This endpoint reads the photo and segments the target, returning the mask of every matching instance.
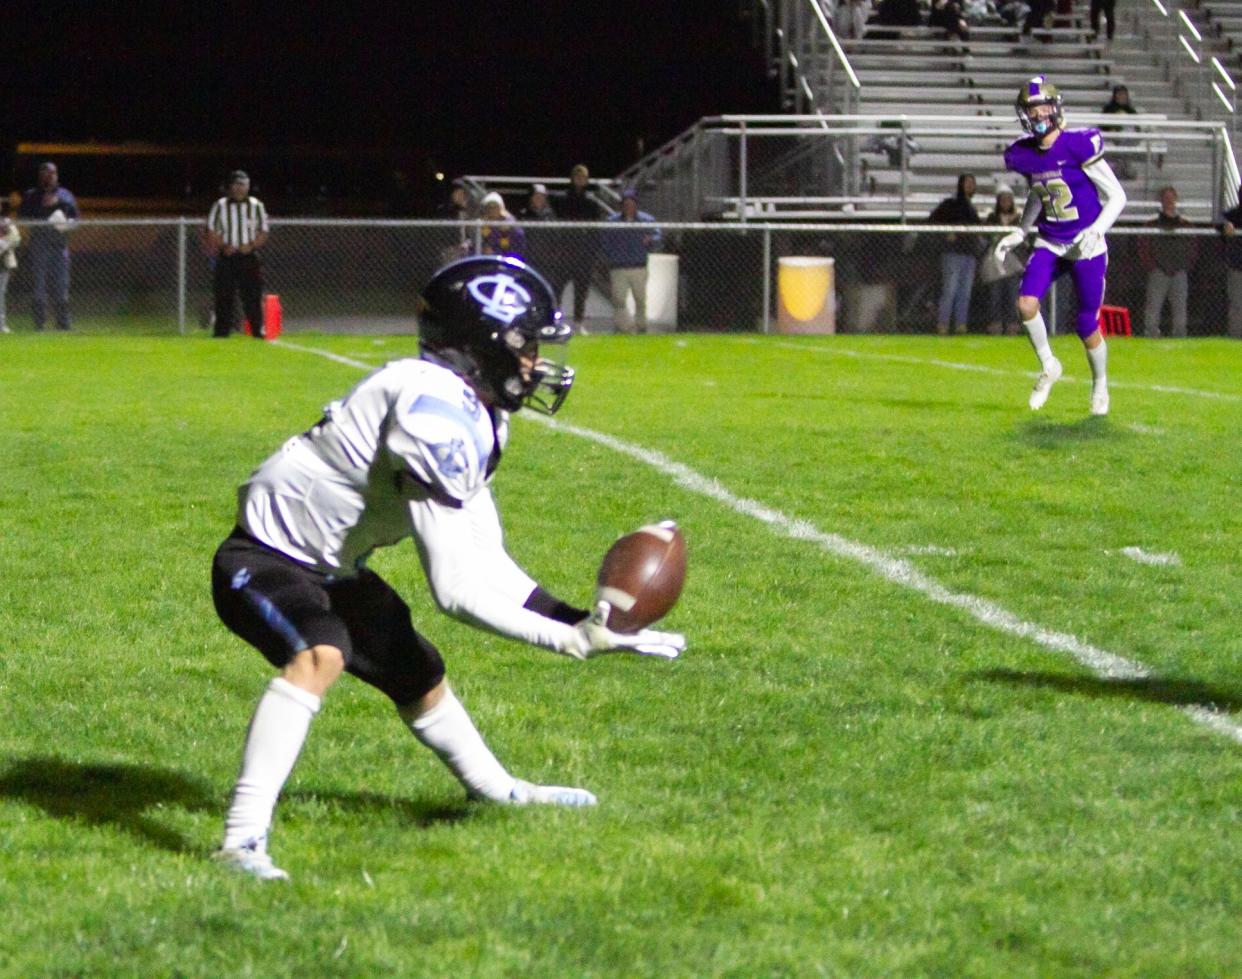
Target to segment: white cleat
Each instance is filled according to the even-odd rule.
[[[212,860],[235,871],[248,874],[260,880],[289,880],[289,874],[275,866],[270,856],[261,845],[253,842],[239,847],[222,848],[212,853]]]
[[[1031,410],[1040,410],[1047,401],[1052,387],[1062,377],[1063,369],[1059,360],[1055,358],[1046,363],[1036,382],[1029,399],[1029,406]]]
[[[574,807],[583,807],[597,805],[597,799],[591,792],[579,788],[537,785],[518,779],[511,792],[508,804],[519,805],[541,804]]]
[[[1093,416],[1104,416],[1108,415],[1110,406],[1110,399],[1109,392],[1107,388],[1099,390],[1093,390],[1090,402],[1090,414]]]

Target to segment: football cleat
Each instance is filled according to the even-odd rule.
[[[1090,402],[1090,414],[1093,416],[1105,416],[1109,414],[1110,400],[1109,392],[1107,388],[1103,388],[1098,390],[1093,390]]]
[[[537,785],[518,779],[511,792],[508,804],[517,805],[539,804],[578,807],[592,806],[597,804],[597,799],[591,792],[579,788]]]
[[[1055,357],[1045,364],[1037,379],[1029,399],[1029,406],[1031,410],[1040,410],[1047,401],[1052,387],[1062,377],[1063,369],[1061,363]]]
[[[288,880],[289,876],[285,871],[275,866],[262,841],[250,841],[239,847],[222,847],[212,854],[212,860],[235,871],[248,874],[260,880]]]

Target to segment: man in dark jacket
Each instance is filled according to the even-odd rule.
[[[1238,234],[1242,226],[1242,187],[1239,187],[1239,205],[1222,213],[1221,233],[1224,237],[1224,255],[1227,267],[1228,321],[1228,336],[1242,340],[1242,235]]]
[[[587,230],[567,230],[560,234],[566,257],[564,268],[565,281],[572,281],[574,287],[573,322],[582,334],[581,326],[595,262],[595,232]],[[570,170],[571,185],[554,207],[558,217],[564,221],[596,222],[605,217],[598,203],[589,192],[589,170],[584,164],[577,164]]]
[[[967,332],[971,297],[978,259],[984,243],[978,235],[955,233],[945,235],[941,259],[942,287],[937,314],[937,332],[942,335],[949,333],[950,321],[955,325],[955,332],[962,334]],[[945,225],[978,225],[982,220],[971,201],[976,188],[974,175],[962,174],[958,177],[956,195],[943,200],[930,215],[929,223]]]
[[[32,222],[28,244],[32,281],[33,319],[35,330],[43,330],[50,300],[58,330],[70,330],[69,294],[70,256],[66,233],[76,227],[80,216],[75,196],[59,184],[58,169],[55,163],[49,161],[41,164],[38,170],[38,184],[24,193],[17,216],[27,222]]]
[[[1148,275],[1145,310],[1145,331],[1148,338],[1160,338],[1160,320],[1166,297],[1169,301],[1173,337],[1185,337],[1187,332],[1188,273],[1198,259],[1198,240],[1194,237],[1173,234],[1177,229],[1191,227],[1191,222],[1178,211],[1179,196],[1174,186],[1165,186],[1160,192],[1161,211],[1147,225],[1160,229],[1164,234],[1143,236],[1138,239],[1138,252],[1141,265]]]

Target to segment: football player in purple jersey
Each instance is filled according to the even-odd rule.
[[[1068,271],[1073,277],[1078,301],[1076,330],[1083,343],[1093,379],[1090,409],[1092,415],[1107,415],[1109,406],[1106,345],[1098,326],[1099,309],[1103,301],[1108,259],[1104,235],[1121,213],[1126,201],[1125,191],[1103,156],[1103,139],[1098,129],[1065,129],[1060,92],[1040,74],[1023,85],[1015,102],[1017,117],[1028,134],[1012,143],[1004,153],[1006,168],[1025,176],[1030,188],[1020,228],[1001,238],[995,247],[999,259],[1025,240],[1033,228],[1038,230],[1019,291],[1018,313],[1041,363],[1041,371],[1029,399],[1030,409],[1039,410],[1046,402],[1053,385],[1062,375],[1062,365],[1052,352],[1039,302],[1055,278]]]

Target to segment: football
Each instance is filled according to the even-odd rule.
[[[686,545],[681,531],[673,521],[665,521],[658,524],[648,525],[618,539],[606,553],[597,576],[596,599],[606,601],[612,606],[606,625],[615,632],[632,633],[647,627],[667,614],[678,600],[684,584],[686,569]]]

